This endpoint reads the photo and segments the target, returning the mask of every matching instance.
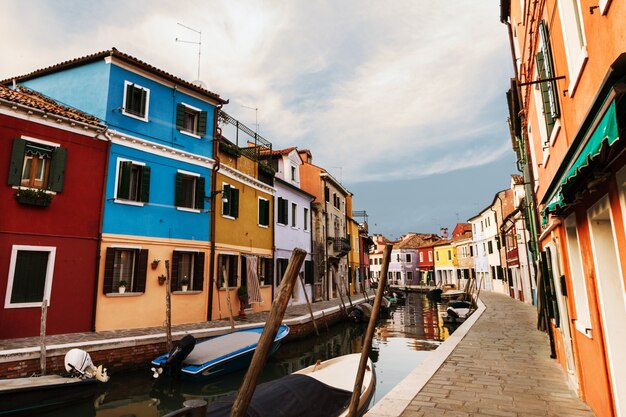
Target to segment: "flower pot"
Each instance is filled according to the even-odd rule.
[[[126,289],[126,287],[125,286],[122,286],[118,287],[118,292],[121,294],[125,293]]]
[[[159,276],[158,277],[158,281],[159,285],[163,285],[164,284],[166,280],[166,276],[165,275],[161,275]]]
[[[188,285],[182,285],[181,287],[183,292],[186,292],[188,289]]]
[[[151,267],[153,270],[157,269],[158,265],[158,263],[153,262],[151,263]]]

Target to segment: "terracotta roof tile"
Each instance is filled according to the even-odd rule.
[[[18,90],[14,90],[4,86],[0,85],[0,99],[19,104],[32,108],[80,122],[96,126],[104,126],[101,120],[91,115],[71,107],[63,105],[48,97],[33,90],[28,89],[22,86],[18,86]]]

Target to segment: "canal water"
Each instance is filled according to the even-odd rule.
[[[182,381],[174,381],[166,376],[153,381],[150,370],[137,372],[111,375],[111,380],[105,384],[101,384],[93,402],[74,405],[41,415],[47,417],[73,416],[80,417],[159,417],[182,407],[183,401],[201,398],[209,402],[238,389],[246,371],[231,374],[217,380],[202,383]],[[449,334],[449,329],[443,326],[438,305],[429,301],[423,294],[410,293],[403,304],[393,305],[389,312],[381,314],[377,325],[370,356],[375,365],[377,380],[376,392],[372,404],[379,400],[403,379],[420,363],[427,360],[432,350],[436,349]],[[317,359],[324,360],[350,353],[360,352],[367,324],[344,323],[320,328],[320,337],[310,336],[305,340],[286,343],[268,360],[260,382],[276,379],[313,364]]]

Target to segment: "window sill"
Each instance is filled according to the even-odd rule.
[[[184,130],[179,130],[180,133],[197,139],[201,139],[202,137],[192,132]]]
[[[203,291],[195,290],[188,290],[186,291],[172,291],[172,294],[177,295],[195,295],[203,293],[201,292]]]
[[[147,123],[148,121],[147,115],[143,117],[129,113],[124,110],[122,110],[122,114],[128,117],[134,118],[134,119],[142,121]]]
[[[222,215],[223,218],[231,220],[236,220],[236,218],[228,215]]]
[[[115,298],[118,297],[135,297],[140,296],[144,294],[143,292],[127,292],[123,293],[106,293],[106,296],[109,297]]]
[[[578,332],[590,339],[593,339],[592,334],[591,324],[590,323],[582,322],[578,320],[574,320],[575,322],[575,326]]]
[[[270,228],[269,227],[269,225],[264,225],[258,224],[258,227],[266,229]]]
[[[201,213],[202,211],[198,209],[185,207],[176,207],[177,210],[186,212],[197,213]]]
[[[145,203],[131,200],[125,200],[117,199],[118,198],[114,199],[114,203],[120,204],[127,205],[142,207],[146,204]]]

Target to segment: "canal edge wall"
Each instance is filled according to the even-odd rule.
[[[484,312],[486,308],[482,300],[478,299],[478,309],[462,324],[426,359],[421,363],[408,375],[381,399],[366,413],[366,417],[395,417],[400,416],[410,403],[443,364],[461,341]]]
[[[144,368],[148,374],[150,361],[166,352],[166,336],[164,332],[154,334],[112,338],[99,340],[78,341],[48,345],[46,351],[46,374],[65,373],[64,358],[69,349],[76,348],[87,351],[96,366],[101,365],[108,369],[109,373],[134,370]],[[40,346],[31,346],[23,348],[0,350],[0,378],[13,378],[26,377],[40,373]],[[301,316],[284,319],[282,323],[289,325],[290,331],[283,343],[303,338],[314,332],[314,326],[309,313]],[[342,306],[336,305],[313,313],[318,328],[330,327],[345,317]],[[231,329],[230,326],[207,328],[171,332],[174,343],[187,334],[191,334],[200,341],[226,333]],[[234,329],[242,329],[264,325],[264,321],[251,323],[237,324]],[[355,305],[366,301],[365,299],[352,300]]]

